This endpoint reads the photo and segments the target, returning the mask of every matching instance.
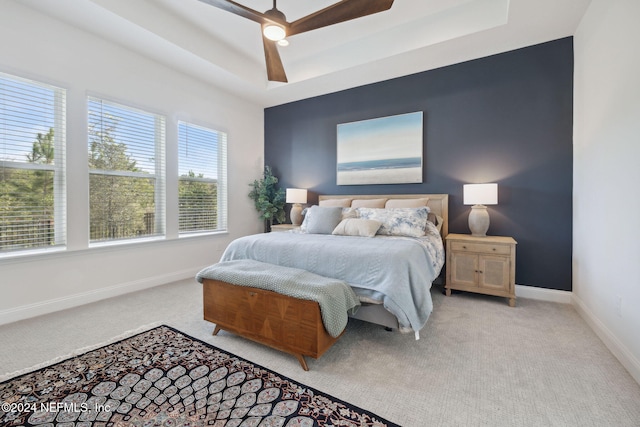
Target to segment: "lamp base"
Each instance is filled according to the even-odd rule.
[[[468,219],[469,229],[471,230],[472,236],[479,237],[486,237],[486,233],[489,227],[490,223],[490,218],[486,206],[482,205],[473,205]]]
[[[290,213],[290,217],[291,221],[294,226],[300,226],[302,222],[302,208],[301,204],[297,203],[295,203],[294,205],[293,203]]]

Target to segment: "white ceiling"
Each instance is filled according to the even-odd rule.
[[[259,24],[196,0],[21,0],[26,4],[56,18],[115,42],[164,64],[265,106],[271,106],[410,74],[573,35],[591,0],[395,0],[391,10],[293,36],[289,40],[290,46],[278,48],[290,83],[267,82]],[[338,0],[281,0],[276,4],[290,22],[332,4]],[[272,0],[235,0],[259,12],[272,8]]]

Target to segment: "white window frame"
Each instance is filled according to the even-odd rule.
[[[89,127],[90,119],[91,103],[94,102],[125,110],[131,113],[137,113],[154,117],[154,152],[155,158],[153,174],[133,171],[115,170],[106,170],[89,168],[89,187],[91,182],[90,175],[101,176],[111,176],[150,179],[154,179],[154,234],[137,237],[129,237],[93,240],[89,234],[89,247],[123,244],[152,240],[166,239],[166,162],[165,158],[166,148],[166,117],[160,114],[96,96],[87,96],[87,103],[88,112],[87,117],[87,123]],[[90,149],[89,143],[91,136],[87,134],[87,154]],[[91,223],[91,212],[89,207],[89,223]]]
[[[178,206],[178,225],[179,237],[185,237],[204,234],[210,234],[223,232],[227,232],[228,226],[228,198],[227,165],[227,136],[226,132],[184,121],[179,121],[177,136],[179,151],[182,147],[183,137],[189,139],[180,133],[183,128],[187,131],[191,129],[203,132],[212,133],[216,134],[216,148],[210,147],[198,147],[201,148],[211,148],[212,163],[215,164],[216,177],[185,177],[180,171],[181,169],[180,160],[183,154],[179,152],[178,159],[178,191],[180,187],[180,181],[185,181],[209,183],[217,183],[216,191],[217,197],[216,204],[217,214],[216,223],[217,227],[213,229],[180,230],[180,206]],[[178,203],[180,203],[179,196],[178,197]]]
[[[67,215],[66,202],[66,163],[65,159],[66,141],[66,90],[46,83],[0,72],[0,78],[52,91],[54,99],[53,111],[54,149],[54,164],[40,164],[4,159],[0,156],[0,170],[5,169],[27,170],[31,171],[40,170],[53,172],[53,213],[54,229],[53,244],[22,248],[11,249],[6,251],[0,249],[0,258],[18,255],[38,254],[43,252],[65,250],[67,243],[67,234],[66,219]],[[7,102],[4,91],[0,91],[0,103]],[[1,121],[10,119],[0,116]],[[0,142],[0,148],[4,145]],[[16,97],[15,99],[25,99]]]

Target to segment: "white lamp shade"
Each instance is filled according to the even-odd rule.
[[[294,203],[302,204],[307,203],[307,189],[287,188],[286,191],[286,203]]]
[[[494,205],[498,203],[498,194],[497,183],[487,183],[485,184],[467,184],[463,186],[463,203],[466,205]]]

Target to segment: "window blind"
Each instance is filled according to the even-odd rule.
[[[66,90],[49,85],[0,72],[0,255],[20,251],[64,248],[66,244],[65,135],[66,112],[65,107]]]
[[[227,137],[226,133],[183,122],[178,122],[178,140],[179,154],[178,158],[179,170],[179,231],[181,235],[198,232],[222,231],[227,229]]]
[[[90,242],[103,242],[165,235],[165,120],[162,116],[89,96],[88,103],[88,145],[90,212]]]

